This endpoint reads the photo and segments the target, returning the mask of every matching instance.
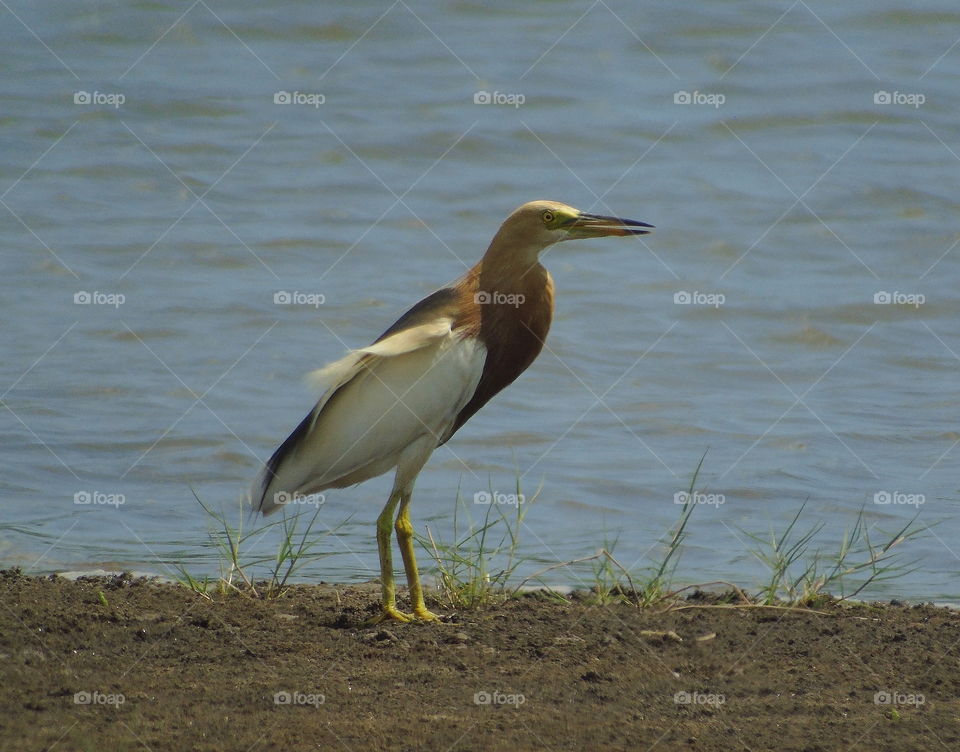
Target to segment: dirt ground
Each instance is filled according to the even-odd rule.
[[[7,750],[712,750],[960,750],[960,614],[943,608],[889,604],[827,606],[819,612],[719,607],[708,598],[690,599],[682,609],[660,614],[624,605],[593,606],[584,595],[567,604],[533,594],[478,613],[456,613],[448,623],[366,626],[364,620],[376,611],[377,586],[296,586],[278,600],[261,600],[235,595],[206,600],[182,587],[126,577],[80,579],[33,578],[11,571],[0,573],[0,749]]]

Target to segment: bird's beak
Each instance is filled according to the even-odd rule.
[[[567,239],[579,239],[612,236],[643,235],[648,234],[653,229],[653,225],[638,221],[608,216],[582,213],[573,220],[569,227]]]

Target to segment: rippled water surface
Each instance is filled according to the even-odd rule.
[[[662,538],[682,508],[674,503],[705,451],[697,507],[679,571],[686,582],[726,578],[754,588],[764,575],[745,534],[783,529],[805,502],[801,528],[823,523],[817,542],[829,554],[861,510],[876,541],[918,515],[925,537],[903,546],[915,572],[870,593],[958,602],[957,445],[960,441],[958,234],[960,15],[951,3],[886,2],[841,3],[535,3],[501,10],[478,3],[271,3],[11,3],[1,11],[0,212],[4,297],[0,563],[37,571],[120,567],[169,574],[175,561],[199,574],[217,571],[207,520],[192,491],[214,507],[234,503],[264,459],[312,405],[301,375],[376,336],[412,303],[472,265],[510,209],[541,197],[654,223],[650,238],[567,243],[544,256],[558,287],[557,313],[547,347],[535,365],[433,457],[418,482],[413,514],[419,530],[450,539],[457,488],[474,519],[484,515],[473,494],[514,491],[517,475],[530,504],[522,534],[523,572],[590,554],[613,539],[622,564],[641,569],[662,552]],[[338,530],[318,545],[330,555],[301,572],[303,580],[366,580],[377,573],[373,523],[391,482],[387,477],[326,496],[317,528]],[[585,573],[560,569],[551,581],[575,586]],[[267,551],[276,543],[270,533],[250,546]]]

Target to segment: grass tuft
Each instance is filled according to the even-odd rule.
[[[634,575],[615,558],[613,552],[619,539],[619,535],[611,542],[605,538],[604,546],[597,554],[548,566],[523,580],[515,591],[532,581],[542,582],[541,577],[548,572],[562,567],[571,569],[586,564],[590,564],[592,585],[590,591],[592,599],[601,606],[611,603],[629,603],[641,608],[648,608],[672,598],[671,586],[680,559],[681,547],[688,534],[687,527],[696,504],[686,503],[683,507],[677,523],[669,534],[664,555],[656,565]],[[687,498],[692,498],[696,482],[706,456],[705,451],[692,475],[687,494]]]
[[[751,551],[769,570],[769,577],[756,596],[756,602],[766,605],[783,604],[793,606],[816,607],[832,600],[853,599],[869,585],[903,576],[915,570],[916,561],[899,562],[894,547],[920,534],[922,530],[915,526],[917,515],[893,534],[884,536],[883,542],[878,545],[872,541],[862,506],[852,527],[845,531],[839,550],[828,555],[813,544],[826,523],[819,522],[800,534],[795,528],[806,506],[804,502],[783,533],[776,535],[771,529],[769,537],[743,531],[756,545]]]
[[[522,500],[513,505],[513,512],[505,512],[492,489],[482,522],[475,523],[458,487],[453,523],[453,540],[449,543],[436,538],[428,526],[426,536],[416,535],[417,541],[432,559],[438,582],[438,596],[442,607],[460,610],[474,610],[501,602],[512,595],[509,583],[515,571],[526,559],[518,555],[520,536],[525,517],[540,492],[540,487],[529,500],[522,493],[520,477],[516,474],[514,500]]]
[[[194,497],[213,523],[209,534],[219,551],[219,575],[216,579],[195,577],[181,564],[176,565],[180,583],[208,599],[214,593],[223,594],[237,592],[261,598],[275,598],[283,594],[293,575],[305,565],[330,554],[317,553],[312,550],[322,538],[335,533],[344,522],[316,538],[311,539],[310,535],[321,508],[319,504],[311,516],[305,511],[289,514],[285,506],[281,511],[283,516],[273,522],[258,526],[244,532],[244,519],[251,516],[248,509],[241,504],[238,524],[232,525],[222,509],[218,511],[211,508],[193,491]],[[275,554],[254,556],[245,553],[252,539],[258,541],[274,527],[280,528],[280,541]],[[251,572],[266,569],[266,579],[255,579]],[[305,528],[301,528],[304,519],[308,519]]]

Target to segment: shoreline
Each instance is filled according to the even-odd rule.
[[[126,578],[143,579],[162,585],[178,585],[185,586],[183,582],[171,576],[153,572],[134,570],[114,570],[93,569],[89,570],[71,570],[25,575],[34,578],[57,577],[72,581],[91,578],[98,579]],[[897,606],[927,606],[952,610],[960,613],[960,601],[941,601],[925,599],[913,599],[907,596],[897,595],[885,600],[876,600],[853,598],[842,599],[844,603],[854,605],[887,604]],[[523,595],[540,593],[547,594],[554,593],[567,597],[584,592],[582,589],[571,586],[552,585],[548,586],[531,586],[520,587],[517,592]],[[379,587],[376,580],[334,583],[321,580],[317,582],[298,582],[293,584],[305,587],[326,587],[343,589],[348,588]],[[708,594],[718,594],[720,590],[704,590],[696,583],[691,583],[685,587],[697,588]],[[432,584],[429,576],[423,576],[425,586]],[[0,575],[11,570],[0,568]],[[749,588],[740,588],[745,592],[749,592]]]

